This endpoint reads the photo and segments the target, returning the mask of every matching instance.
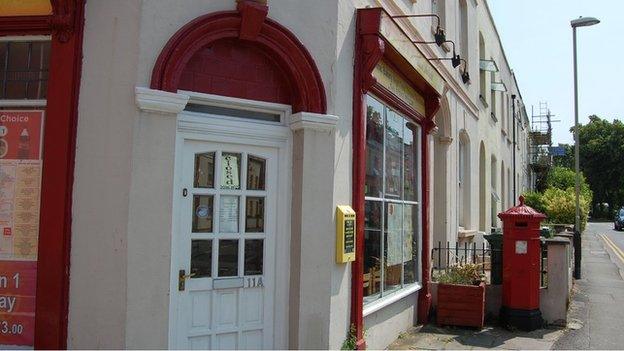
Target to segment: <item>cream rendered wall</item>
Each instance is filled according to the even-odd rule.
[[[129,192],[132,166],[131,153],[137,112],[134,102],[134,89],[138,60],[138,44],[140,0],[117,0],[113,1],[89,1],[86,6],[83,59],[83,70],[80,89],[75,167],[74,173],[68,329],[67,348],[89,349],[98,348],[122,349],[126,347],[126,300]]]
[[[74,242],[79,247],[92,245],[93,250],[72,250],[72,297],[70,331],[70,345],[77,347],[167,348],[170,256],[171,193],[162,189],[171,189],[173,176],[175,117],[139,112],[134,104],[134,86],[149,86],[152,68],[163,46],[176,31],[195,17],[217,11],[235,9],[236,1],[214,1],[188,0],[184,5],[166,0],[144,0],[125,3],[121,1],[97,3],[88,7],[85,58],[79,137],[79,150],[77,155]],[[312,241],[301,254],[307,262],[317,262],[300,268],[309,277],[301,291],[300,317],[296,324],[296,347],[339,348],[349,328],[350,275],[349,266],[334,264],[334,209],[336,204],[349,204],[351,197],[350,175],[351,169],[351,98],[354,24],[352,10],[342,28],[337,25],[338,1],[298,2],[273,0],[270,4],[269,16],[293,32],[313,56],[325,84],[329,113],[341,116],[334,138],[337,146],[317,155],[320,163],[333,165],[335,180],[322,184],[305,183],[305,187],[312,189],[329,184],[333,191],[307,202],[306,222],[318,223],[301,234],[301,238]],[[100,152],[95,142],[99,137],[121,151],[126,166],[111,165],[109,173],[121,173],[124,177],[113,184],[105,179],[106,172],[92,173],[90,166],[104,167],[111,164],[88,157],[87,151],[93,148]],[[114,127],[125,133],[103,133],[99,123],[106,123],[113,118],[120,120]],[[122,30],[124,43],[102,41],[107,33]],[[102,213],[108,226],[89,227],[97,213]],[[106,107],[96,101],[110,91],[117,100],[106,101]],[[315,148],[315,133],[303,140],[304,147]],[[121,198],[114,203],[102,201],[117,194]],[[113,65],[106,72],[99,68],[105,63]],[[84,196],[86,187],[92,187],[91,197]],[[88,261],[99,255],[106,257],[100,261]],[[105,113],[112,109],[117,113],[112,118]],[[119,78],[114,73],[129,67]],[[91,78],[90,74],[100,74],[99,80]],[[89,57],[100,61],[91,65]],[[113,53],[119,55],[106,62]],[[120,224],[121,229],[109,228]],[[88,273],[99,272],[97,277]],[[105,300],[99,304],[98,296]],[[110,269],[102,270],[109,263]]]
[[[174,152],[175,116],[139,112],[134,102],[134,86],[148,87],[155,60],[169,38],[184,25],[199,15],[236,8],[235,0],[186,0],[183,6],[168,0],[117,0],[87,3],[83,75],[80,94],[73,213],[68,347],[76,348],[167,348],[171,230],[171,210]],[[339,348],[347,335],[350,321],[351,276],[350,265],[334,264],[334,211],[337,204],[351,204],[353,58],[356,8],[382,5],[391,13],[426,13],[430,11],[430,1],[393,0],[309,1],[269,0],[269,16],[292,31],[312,55],[325,85],[328,113],[341,117],[333,134],[309,133],[294,143],[294,148],[322,148],[318,155],[306,153],[306,167],[314,167],[315,161],[334,182],[329,185],[307,180],[297,183],[301,175],[293,174],[293,185],[325,190],[305,204],[305,223],[292,223],[303,228],[294,242],[306,245],[297,258],[306,264],[283,268],[293,270],[301,289],[291,292],[291,301],[298,301],[290,328],[291,346],[311,348]],[[482,139],[486,145],[486,183],[489,187],[489,163],[491,153],[510,166],[509,144],[501,137],[500,122],[495,125],[478,99],[478,28],[484,27],[488,50],[497,55],[497,39],[487,21],[487,10],[481,1],[467,0],[468,9],[470,86],[463,84],[458,71],[442,60],[433,63],[449,83],[445,107],[449,112],[449,135],[453,140],[448,148],[447,167],[448,239],[454,241],[457,235],[457,173],[459,132],[466,133],[470,141],[470,189],[479,189],[479,144]],[[401,332],[414,324],[417,296],[416,292],[365,318],[369,347],[384,348]],[[455,40],[459,37],[457,7],[454,1],[446,0],[447,36]],[[432,38],[431,20],[406,20],[414,25],[405,31],[428,40]],[[428,56],[446,56],[448,51],[431,45],[420,45]],[[479,213],[476,205],[469,211],[468,228],[478,227]],[[478,205],[478,190],[470,193],[470,201]],[[431,147],[438,140],[439,134],[430,138]],[[489,224],[489,193],[488,189],[487,219]],[[317,144],[328,137],[334,141]],[[500,68],[505,61],[497,58]]]

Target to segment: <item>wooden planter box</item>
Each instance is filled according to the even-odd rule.
[[[482,328],[484,326],[485,304],[485,284],[481,283],[480,286],[447,284],[438,284],[437,293],[437,324],[442,325],[465,326]]]

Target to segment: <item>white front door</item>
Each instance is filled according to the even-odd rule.
[[[185,140],[182,147],[179,175],[181,187],[176,209],[178,217],[173,232],[173,253],[172,290],[172,347],[185,349],[273,349],[273,322],[275,278],[275,251],[277,208],[277,184],[278,152],[276,148],[229,143]]]

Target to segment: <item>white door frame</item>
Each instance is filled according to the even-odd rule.
[[[189,103],[194,103],[252,111],[280,114],[281,123],[255,121],[232,117],[227,117],[184,111],[177,115],[177,127],[176,131],[173,194],[172,229],[170,280],[169,325],[168,345],[170,349],[175,347],[175,335],[178,323],[178,305],[177,296],[179,261],[181,253],[175,242],[175,238],[181,225],[178,213],[181,206],[181,195],[183,186],[182,171],[182,153],[185,140],[208,141],[272,147],[278,149],[277,190],[277,217],[273,259],[275,283],[273,301],[273,347],[277,349],[288,349],[288,303],[279,303],[289,299],[291,218],[290,212],[292,199],[291,191],[292,163],[292,132],[288,125],[291,114],[291,107],[286,105],[184,91],[178,93],[190,96]]]

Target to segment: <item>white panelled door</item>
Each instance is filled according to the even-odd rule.
[[[178,218],[173,237],[174,261],[173,270],[177,284],[172,291],[172,347],[186,349],[273,349],[273,321],[275,278],[274,253],[276,226],[278,149],[247,145],[185,140],[182,148],[181,193],[177,208]]]

